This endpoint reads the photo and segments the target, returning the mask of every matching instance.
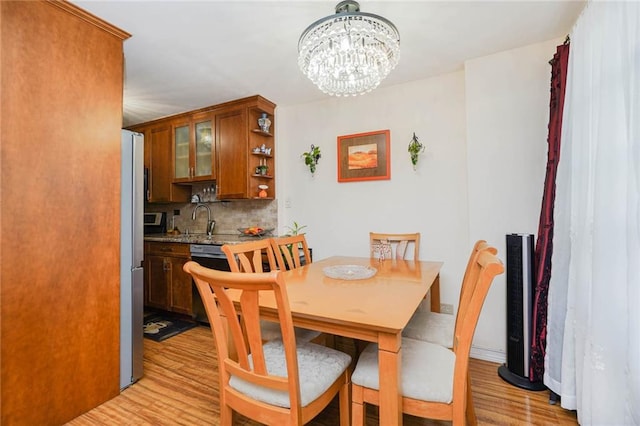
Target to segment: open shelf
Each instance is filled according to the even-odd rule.
[[[269,132],[265,132],[260,129],[252,129],[251,131],[254,133],[267,137],[273,137],[273,134]]]

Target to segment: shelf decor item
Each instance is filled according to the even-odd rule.
[[[268,117],[268,113],[262,113],[261,117],[258,120],[258,124],[260,128],[263,132],[268,133],[271,125],[271,121]]]
[[[268,196],[267,192],[268,186],[266,185],[258,185],[258,187],[260,190],[258,194],[258,197],[261,198],[265,198]]]
[[[414,131],[413,136],[411,141],[408,146],[408,151],[410,154],[411,162],[415,171],[418,162],[419,154],[425,151],[425,146],[421,143],[419,141]]]
[[[309,151],[302,154],[305,163],[309,168],[312,175],[313,176],[316,170],[316,167],[321,156],[320,148],[311,144]]]

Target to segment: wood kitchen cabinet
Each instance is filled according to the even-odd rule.
[[[145,133],[145,164],[149,169],[149,202],[189,202],[191,183],[216,181],[217,199],[258,199],[260,185],[268,185],[266,199],[275,199],[275,160],[274,113],[276,105],[263,97],[257,95],[175,115],[170,117],[131,127],[130,130]],[[262,131],[258,125],[258,120],[265,113],[272,123],[269,132]],[[262,165],[266,167],[265,172],[259,171]],[[266,151],[261,151],[263,145]]]
[[[144,267],[145,279],[145,306],[183,314],[192,315],[192,280],[190,275],[183,271],[184,264],[190,260],[189,244],[177,243],[145,242],[145,263]]]
[[[176,120],[173,125],[173,183],[188,183],[202,181],[211,181],[216,179],[215,156],[215,145],[213,137],[213,117],[211,112],[202,112],[191,115],[184,116]]]
[[[0,1],[1,54],[0,105],[1,138],[0,269],[0,425],[62,425],[120,394],[120,328],[121,176],[123,71],[124,67],[123,42],[130,35],[67,1]],[[51,212],[71,220],[71,226],[41,226],[43,216]]]
[[[146,201],[152,203],[185,202],[189,201],[191,193],[190,187],[174,184],[173,179],[172,122],[168,120],[159,120],[149,123],[128,128],[144,135],[144,162],[147,178]]]
[[[246,108],[236,108],[220,112],[215,115],[215,131],[218,156],[219,173],[216,188],[216,196],[220,199],[241,199],[248,198],[247,178],[248,172],[248,153],[246,139],[246,125],[247,121]]]
[[[275,160],[274,121],[273,110],[266,105],[259,105],[248,110],[250,127],[249,138],[249,151],[248,198],[257,198],[260,191],[259,186],[264,185],[268,186],[266,199],[274,199],[276,190],[275,185]],[[265,112],[272,123],[268,133],[260,129],[257,124],[259,119]],[[266,166],[265,172],[259,169]]]
[[[218,167],[217,197],[221,199],[249,199],[258,198],[259,185],[267,185],[267,199],[275,199],[275,139],[273,135],[275,104],[260,96],[254,96],[225,104],[215,115],[216,146],[218,154]],[[270,132],[262,132],[258,126],[258,120],[263,114],[267,114],[272,123]],[[258,166],[266,166],[266,171],[262,173],[258,171]],[[269,154],[263,151],[257,152],[263,147],[269,150]]]

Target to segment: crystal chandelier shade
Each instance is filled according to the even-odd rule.
[[[336,7],[336,14],[321,19],[309,26],[301,35],[298,46],[299,55],[298,64],[303,73],[321,90],[329,95],[344,96],[363,94],[375,89],[398,63],[400,42],[399,33],[395,26],[385,18],[372,14],[359,12],[359,4],[354,1],[342,1]]]

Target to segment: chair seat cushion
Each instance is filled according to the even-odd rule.
[[[403,396],[417,400],[447,403],[452,401],[455,355],[451,350],[436,344],[408,338],[402,338],[402,382]],[[369,344],[361,354],[358,360],[355,370],[352,375],[352,383],[371,389],[379,390],[378,344]]]
[[[449,348],[453,348],[453,337],[455,326],[455,321],[456,317],[453,315],[441,313],[422,311],[417,311],[413,316],[403,331],[403,336],[406,337],[438,344]]]
[[[261,329],[262,337],[263,341],[268,341],[282,338],[282,335],[279,323],[263,320],[261,320]],[[320,336],[321,332],[298,327],[294,327],[294,330],[296,338],[296,342],[309,342],[319,336]]]
[[[297,351],[301,399],[301,406],[305,407],[324,393],[346,369],[351,364],[351,358],[348,354],[323,346],[312,343],[297,343]],[[254,399],[276,406],[290,408],[290,402],[288,392],[284,391],[277,391],[252,384],[232,375],[229,384],[232,388]],[[267,370],[272,376],[287,377],[286,363],[283,343],[280,339],[267,342],[263,345]],[[249,360],[252,365],[251,354]]]

